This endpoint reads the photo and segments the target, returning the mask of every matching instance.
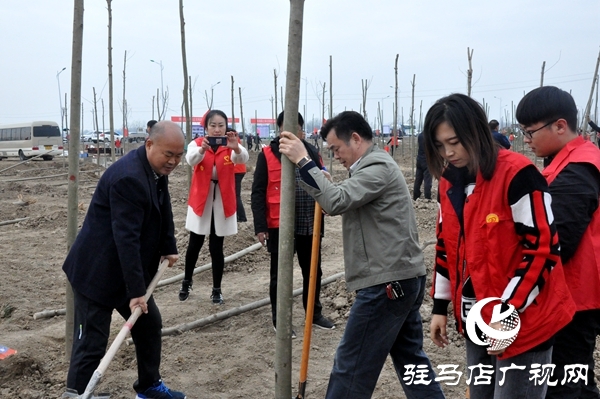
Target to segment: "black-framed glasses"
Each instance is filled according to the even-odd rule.
[[[551,125],[557,121],[558,120],[553,120],[538,128],[537,129],[530,131],[526,130],[522,128],[520,129],[522,133],[526,138],[531,139],[532,139],[533,134]]]

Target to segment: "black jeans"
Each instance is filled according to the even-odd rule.
[[[215,235],[214,218],[211,223],[211,233],[209,237],[209,252],[211,257],[213,277],[213,288],[220,288],[224,271],[224,255],[223,251],[224,237]],[[205,235],[199,235],[190,231],[189,242],[185,257],[185,272],[184,279],[187,280],[192,281],[193,277],[193,272],[201,249],[205,239]]]
[[[593,356],[597,337],[600,333],[600,310],[577,311],[571,322],[556,334],[552,355],[552,363],[555,367],[553,379],[559,382],[554,386],[549,386],[547,392],[546,399],[561,399],[580,398],[584,399],[595,398],[600,398],[600,394],[595,382],[594,363]],[[582,382],[561,384],[565,373],[564,366],[573,364],[581,364],[588,365],[587,384]]]
[[[110,332],[111,316],[114,308],[102,305],[86,297],[74,290],[74,299],[75,307],[73,345],[67,380],[67,387],[77,390],[78,394],[82,394],[106,351]],[[131,335],[135,344],[136,355],[138,370],[138,382],[135,387],[138,392],[142,392],[161,379],[159,371],[161,356],[162,341],[161,337],[162,319],[153,297],[147,301],[148,313],[140,316],[131,330]],[[116,308],[120,315],[126,320],[130,317],[129,300],[125,304]]]
[[[235,173],[235,185],[236,193],[237,211],[236,209],[237,215],[237,222],[246,222],[247,218],[241,197],[241,184],[244,177],[246,173]]]
[[[426,199],[431,199],[432,177],[429,171],[426,163],[417,162],[416,167],[416,172],[413,193],[413,199],[415,200],[419,198],[421,194],[420,187],[424,180],[424,195]]]
[[[303,306],[306,312],[310,277],[310,268],[312,248],[312,240],[313,236],[295,235],[295,250],[298,257],[298,261],[302,271],[303,281],[303,292],[302,294]],[[275,324],[276,319],[277,285],[278,261],[278,252],[271,252],[269,294],[271,301],[272,319]],[[319,251],[314,308],[313,318],[320,316],[322,311],[322,305],[319,300],[321,287],[322,270],[321,267],[321,256]],[[273,247],[277,249],[277,244]]]

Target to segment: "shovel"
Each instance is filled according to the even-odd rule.
[[[315,203],[313,235],[308,295],[307,299],[306,314],[304,332],[303,348],[301,360],[300,375],[298,393],[295,399],[305,399],[305,394],[308,365],[310,348],[312,331],[312,325],[314,313],[314,308],[318,262],[320,249],[320,238],[322,219],[322,208],[316,201]]]
[[[136,307],[132,314],[125,323],[117,336],[102,359],[98,367],[94,372],[84,392],[78,399],[91,399],[93,392],[116,353],[135,323],[142,313],[142,309],[140,307]],[[148,287],[144,297],[147,302],[148,300],[167,267],[168,267],[169,261],[165,259],[160,264],[156,274]]]

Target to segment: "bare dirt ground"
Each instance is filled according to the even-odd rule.
[[[0,222],[29,217],[26,221],[0,226],[0,247],[3,259],[0,268],[0,344],[16,349],[19,353],[0,362],[0,398],[57,398],[64,392],[68,363],[65,358],[65,316],[33,320],[33,314],[46,309],[61,309],[65,307],[65,278],[61,268],[66,252],[67,186],[66,175],[39,180],[9,181],[20,178],[66,174],[62,158],[49,162],[33,161],[2,172],[4,168],[17,164],[16,160],[0,161]],[[224,398],[273,397],[275,382],[274,362],[275,336],[271,323],[270,309],[268,305],[207,326],[163,339],[162,375],[167,385],[185,392],[189,398]],[[215,307],[210,301],[211,271],[195,274],[193,293],[185,303],[178,300],[179,283],[158,288],[154,295],[161,310],[164,328],[193,321],[268,297],[269,254],[262,248],[226,265],[223,283],[224,305]],[[341,279],[322,288],[323,313],[336,323],[335,331],[313,330],[306,393],[309,398],[324,397],[336,347],[341,338],[353,297]],[[137,374],[133,346],[123,345],[107,370],[98,390],[111,392],[111,398],[134,398],[132,384]],[[451,328],[451,345],[443,350],[436,347],[428,337],[431,301],[427,295],[422,310],[425,339],[424,346],[434,365],[457,364],[464,369],[464,344]],[[324,278],[343,271],[341,217],[327,217],[322,253]],[[250,151],[249,171],[243,181],[242,197],[249,221],[239,224],[239,234],[225,239],[225,255],[231,255],[255,243],[250,206],[252,171],[258,153]],[[179,167],[169,178],[179,252],[184,255],[189,236],[184,228],[187,198],[185,168]],[[83,220],[96,184],[104,168],[88,160],[81,163],[79,194],[79,227]],[[304,314],[300,297],[295,297],[293,308],[293,326],[299,337],[293,341],[292,392],[296,396],[304,325]],[[421,199],[414,202],[421,244],[434,238],[437,204]],[[405,398],[392,364],[388,358],[372,398]],[[413,182],[410,151],[407,144],[399,161],[411,191]],[[466,386],[464,374],[458,386],[442,385],[447,398],[464,398]],[[430,285],[434,249],[430,246],[424,250]],[[334,162],[333,171],[334,180],[339,181],[348,176],[345,170]],[[124,322],[116,312],[113,318],[111,341]],[[184,264],[182,260],[166,273],[165,278],[182,273]],[[203,246],[197,267],[209,263],[208,247]],[[294,289],[302,286],[300,268],[294,267]],[[25,206],[16,202],[32,202]]]

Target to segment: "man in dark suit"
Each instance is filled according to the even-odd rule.
[[[185,394],[167,388],[162,382],[159,370],[161,355],[161,314],[152,296],[146,303],[144,295],[162,259],[168,259],[171,267],[178,258],[167,177],[179,163],[184,152],[185,141],[181,128],[169,121],[160,121],[152,127],[145,145],[129,153],[109,168],[99,181],[83,225],[62,267],[73,288],[75,300],[75,327],[71,360],[67,380],[67,393],[62,397],[74,397],[83,393],[93,373],[106,351],[113,308],[126,320],[137,306],[144,312],[130,331],[135,344],[139,379],[133,384],[139,398],[166,398],[185,399]]]

